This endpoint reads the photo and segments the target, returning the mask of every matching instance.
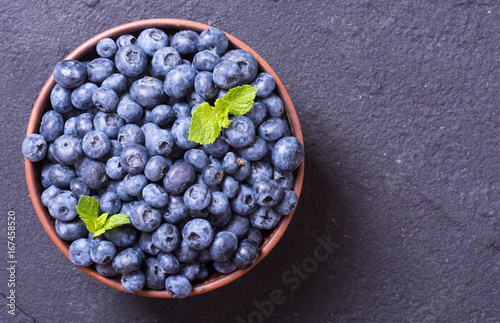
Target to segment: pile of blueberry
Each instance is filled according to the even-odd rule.
[[[140,292],[144,287],[157,290],[166,289],[173,297],[182,298],[191,294],[192,282],[202,282],[215,272],[223,274],[250,267],[256,262],[263,239],[276,227],[282,216],[290,214],[296,207],[298,200],[292,189],[295,171],[303,159],[303,146],[291,133],[281,99],[274,93],[275,81],[269,73],[260,73],[256,59],[247,51],[238,49],[228,50],[228,38],[219,29],[211,28],[199,33],[188,29],[169,35],[158,28],[143,30],[138,37],[127,34],[115,40],[108,38],[100,40],[96,48],[99,58],[86,62],[66,59],[55,66],[53,74],[57,83],[50,94],[51,109],[42,116],[39,134],[32,134],[23,141],[22,152],[31,162],[41,162],[42,201],[55,221],[55,227],[59,236],[70,243],[70,260],[78,266],[95,266],[96,271],[106,277],[120,277],[124,289],[132,293]],[[192,113],[204,101],[212,102],[226,94],[229,89],[247,83],[258,89],[253,107],[246,115],[233,117],[230,125],[214,143],[202,146],[187,139]],[[107,231],[94,239],[75,211],[81,195],[94,196],[100,203],[100,212],[122,213],[128,216],[131,223]]]

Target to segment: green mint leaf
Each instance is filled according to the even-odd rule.
[[[93,231],[92,239],[93,239],[102,234],[106,231],[104,228],[102,228],[98,230],[94,232]]]
[[[108,217],[109,213],[104,213],[98,217],[95,222],[96,224],[96,229],[98,230],[102,228],[105,224]]]
[[[244,85],[232,89],[222,98],[217,99],[213,107],[207,102],[202,103],[197,107],[192,116],[188,139],[199,144],[210,144],[214,142],[220,134],[223,128],[227,128],[230,124],[229,114],[236,115],[244,115],[252,108],[255,97],[258,90],[250,85]]]
[[[115,214],[109,217],[103,227],[104,230],[109,230],[115,228],[115,227],[130,223],[130,221],[127,215],[121,213],[119,214]]]
[[[215,108],[210,106],[209,102],[204,102],[197,107],[192,116],[188,139],[197,143],[202,144],[210,144],[214,142],[220,134],[221,130],[221,120],[223,120],[225,116],[223,111],[219,111]]]
[[[79,200],[76,210],[79,215],[80,219],[85,223],[89,232],[94,232],[97,230],[96,223],[97,217],[98,219],[99,202],[93,197],[82,195]]]
[[[232,89],[224,96],[224,100],[230,104],[229,113],[233,115],[244,115],[252,108],[256,94],[258,90],[250,85],[244,85]]]

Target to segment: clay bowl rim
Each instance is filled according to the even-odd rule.
[[[148,28],[157,28],[165,30],[175,30],[190,29],[199,32],[212,27],[206,24],[180,19],[148,19],[128,23],[111,28],[87,40],[68,55],[65,59],[79,59],[87,55],[95,55],[95,46],[100,39],[108,37],[115,39],[122,34],[135,33]],[[276,228],[265,240],[260,249],[260,254],[255,264],[246,270],[239,269],[227,275],[220,275],[214,274],[202,283],[194,285],[190,296],[198,295],[219,288],[232,282],[252,269],[269,254],[284,234],[292,218],[294,213],[283,217]],[[25,159],[26,180],[34,207],[40,221],[53,242],[62,253],[69,259],[69,245],[57,235],[53,221],[46,208],[41,201],[41,193],[43,189],[40,182],[40,166]],[[249,51],[258,61],[260,70],[271,74],[276,82],[275,92],[283,101],[293,135],[303,144],[303,138],[297,114],[290,98],[284,86],[276,74],[263,58],[247,45],[233,36],[226,33],[232,47]],[[52,73],[41,90],[33,108],[26,135],[38,132],[42,114],[49,109],[49,102],[51,90],[56,84]],[[102,276],[93,268],[81,267],[76,266],[81,270],[93,278],[115,289],[125,292],[119,280]],[[295,179],[293,189],[299,198],[303,182],[305,165],[304,160],[295,173]],[[158,298],[172,298],[170,294],[164,290],[156,290],[146,289],[134,295]]]

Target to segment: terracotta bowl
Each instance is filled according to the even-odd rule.
[[[167,32],[188,29],[200,32],[212,26],[190,21],[175,19],[152,19],[133,22],[115,27],[96,35],[79,46],[64,59],[87,60],[98,57],[94,48],[100,39],[108,37],[116,39],[123,34],[132,34],[136,36],[144,29],[155,27]],[[283,217],[276,228],[266,236],[260,250],[260,254],[254,266],[244,270],[237,270],[230,274],[223,275],[215,273],[203,282],[194,285],[190,296],[201,294],[221,287],[235,280],[245,274],[266,257],[278,242],[287,228],[294,213]],[[26,159],[25,166],[27,182],[31,198],[40,221],[52,240],[62,253],[68,258],[69,244],[61,239],[56,232],[53,219],[49,214],[47,208],[42,204],[41,197],[43,190],[40,179],[41,168],[39,164],[33,163]],[[279,95],[283,102],[293,134],[303,145],[303,138],[298,118],[290,98],[284,86],[270,66],[251,48],[233,36],[226,34],[230,42],[229,48],[246,50],[253,54],[259,64],[260,70],[271,74],[276,82],[275,93]],[[43,113],[51,108],[50,103],[50,93],[56,83],[52,74],[43,87],[34,105],[27,131],[27,135],[38,132]],[[125,291],[118,279],[104,277],[99,274],[91,267],[78,267],[84,272],[99,281],[111,287],[121,291]],[[300,197],[304,174],[304,161],[295,172],[294,192]],[[136,295],[159,298],[171,298],[170,294],[164,290],[159,291],[146,288]]]

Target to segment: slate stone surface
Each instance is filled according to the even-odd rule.
[[[500,322],[500,212],[500,2],[491,0],[395,1],[338,0],[334,1],[201,1],[177,1],[21,0],[3,2],[0,11],[1,126],[0,175],[2,268],[7,266],[6,211],[17,212],[17,237],[16,318],[7,315],[8,272],[1,269],[0,290],[3,297],[0,313],[1,322],[194,322],[380,322]],[[268,61],[286,86],[299,114],[306,145],[306,176],[301,199],[295,218],[275,250],[258,266],[239,280],[217,291],[179,301],[142,298],[110,289],[77,270],[56,248],[40,225],[29,197],[20,147],[35,98],[55,64],[81,43],[99,32],[122,23],[153,17],[172,17],[194,20],[219,27],[247,43]]]

